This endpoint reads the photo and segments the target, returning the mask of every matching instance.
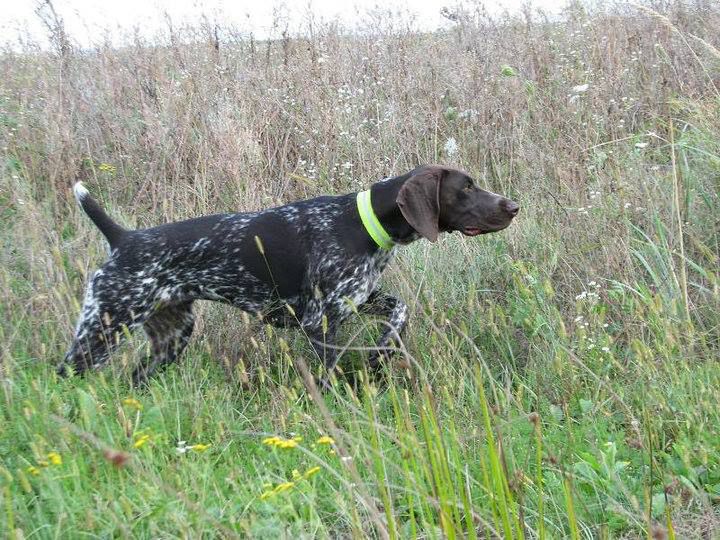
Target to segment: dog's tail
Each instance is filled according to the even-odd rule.
[[[73,191],[77,202],[107,239],[111,249],[117,246],[120,240],[128,231],[112,220],[108,214],[103,209],[90,195],[87,189],[83,186],[82,182],[78,182],[73,186]]]

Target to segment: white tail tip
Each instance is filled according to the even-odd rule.
[[[80,204],[84,198],[89,195],[88,190],[83,186],[82,182],[77,182],[73,187],[73,191],[76,199]]]

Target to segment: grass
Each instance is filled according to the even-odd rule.
[[[627,538],[712,538],[720,528],[720,432],[719,307],[720,60],[716,31],[720,14],[711,4],[677,4],[660,13],[637,8],[590,9],[577,4],[552,21],[530,10],[523,19],[491,19],[480,10],[446,12],[455,24],[448,32],[419,33],[397,16],[368,16],[368,31],[355,35],[316,21],[307,37],[259,42],[226,26],[176,28],[148,43],[137,37],[125,47],[72,50],[58,25],[52,54],[26,46],[0,54],[0,160],[0,536],[14,538],[134,537]],[[197,332],[183,359],[138,392],[129,385],[130,368],[147,349],[141,335],[114,356],[112,366],[82,379],[57,380],[53,370],[69,342],[86,277],[104,258],[101,237],[73,203],[68,187],[80,177],[122,223],[138,227],[210,212],[253,209],[321,193],[351,191],[382,177],[433,160],[464,167],[489,188],[521,201],[521,215],[508,231],[474,240],[448,235],[434,245],[421,241],[401,251],[384,282],[410,304],[412,321],[382,385],[366,383],[361,366],[379,325],[358,317],[345,328],[342,369],[359,372],[353,388],[340,376],[331,393],[320,396],[303,382],[319,364],[302,333],[272,329],[228,307],[201,305]]]

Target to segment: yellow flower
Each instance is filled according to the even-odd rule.
[[[34,466],[30,466],[25,470],[30,474],[36,476],[40,474],[40,470],[36,467]]]
[[[277,444],[281,439],[279,437],[273,436],[274,437],[270,437],[263,439],[262,444],[268,445],[269,446],[273,446]]]
[[[142,410],[143,406],[142,405],[137,399],[130,397],[122,400],[122,403],[126,406],[133,408],[137,410]]]
[[[296,448],[298,444],[298,440],[301,440],[301,438],[296,437],[292,439],[285,439],[275,436],[263,439],[262,443],[269,446],[275,446],[284,449]]]
[[[62,465],[62,458],[60,454],[56,452],[52,452],[48,453],[47,458],[52,465]]]
[[[303,475],[304,478],[307,479],[319,472],[322,468],[320,466],[316,466],[307,470]]]
[[[110,164],[106,163],[101,163],[98,167],[98,169],[102,172],[106,172],[111,174],[115,173],[116,169],[116,167]]]
[[[191,449],[197,452],[203,452],[210,448],[211,444],[212,443],[205,444],[199,443],[188,447]]]
[[[133,443],[134,448],[138,449],[145,445],[150,439],[150,435],[146,434],[144,434],[137,438],[137,440]]]
[[[282,482],[284,483],[279,484],[274,488],[273,492],[277,494],[288,490],[294,487],[295,483],[293,482]]]
[[[335,440],[330,437],[326,435],[320,437],[317,441],[318,444],[323,444],[330,445],[335,444]]]

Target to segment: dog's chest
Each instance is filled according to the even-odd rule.
[[[393,256],[393,249],[389,250],[381,250],[371,255],[357,258],[349,265],[348,261],[334,260],[332,256],[327,259],[327,264],[335,267],[335,271],[328,272],[329,275],[336,274],[337,280],[332,287],[326,287],[328,295],[339,303],[344,302],[352,309],[365,303],[372,292],[377,288],[380,277]]]

